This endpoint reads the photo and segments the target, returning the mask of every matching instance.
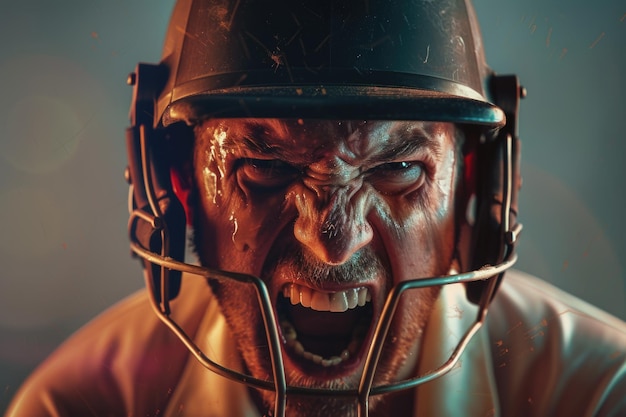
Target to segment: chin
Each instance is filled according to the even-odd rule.
[[[287,385],[294,387],[357,391],[368,352],[373,342],[375,329],[387,297],[394,284],[393,268],[383,250],[365,246],[345,263],[334,265],[324,263],[288,238],[274,243],[259,265],[257,274],[267,285],[276,318]],[[419,353],[419,344],[433,305],[439,293],[438,287],[413,290],[401,300],[384,345],[374,379],[374,387],[413,377]],[[234,337],[248,373],[257,379],[272,380],[271,362],[265,329],[262,320],[256,293],[252,286],[231,281],[210,281],[211,286]],[[287,402],[287,416],[357,416],[357,397],[295,395],[289,394]],[[270,391],[252,390],[261,411],[273,410],[274,393]],[[422,271],[415,271],[416,276],[432,276],[442,273],[443,265],[429,265]],[[234,263],[235,255],[224,258],[233,261],[218,265],[225,270],[238,270],[241,264],[256,265],[254,261]],[[385,395],[369,398],[370,413],[384,405]],[[216,259],[202,259],[202,264],[216,264]]]
[[[341,289],[330,290],[328,285],[322,292],[319,283],[315,284],[317,291],[327,294],[337,294],[347,287],[356,288],[344,311],[329,311],[343,309],[329,301],[330,306],[313,299],[320,296],[308,287],[314,284],[300,280],[297,286],[284,273],[292,267],[289,263],[282,262],[272,269],[276,285],[271,286],[272,302],[278,319],[282,353],[288,386],[337,390],[357,390],[367,354],[373,340],[375,326],[379,318],[388,290],[385,286],[370,285],[368,280],[341,284]],[[412,376],[418,352],[419,343],[433,303],[438,293],[438,289],[424,289],[401,303],[386,340],[376,373],[374,385],[382,385]],[[242,306],[257,306],[256,295],[250,286],[223,282],[212,285],[236,340],[248,372],[256,378],[271,380],[270,360],[265,331],[257,309]],[[332,396],[288,395],[287,416],[304,416],[308,417],[336,415],[347,416],[357,415],[357,396],[344,397]],[[255,396],[263,404],[261,410],[273,410],[274,392],[260,390]],[[370,413],[374,413],[384,399],[383,395],[369,398]]]

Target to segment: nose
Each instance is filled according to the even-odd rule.
[[[373,234],[372,228],[366,218],[367,203],[366,193],[362,192],[360,185],[350,184],[326,184],[321,181],[307,179],[301,192],[296,195],[296,203],[299,214],[294,227],[295,237],[303,244],[320,260],[331,265],[339,265],[349,260],[352,255],[371,241]]]

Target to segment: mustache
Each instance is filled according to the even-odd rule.
[[[270,277],[276,273],[277,269],[286,269],[291,272],[296,280],[301,280],[315,287],[321,287],[323,283],[346,284],[352,284],[366,281],[382,277],[386,280],[388,273],[381,260],[369,246],[364,247],[354,254],[348,261],[338,265],[330,265],[318,259],[315,255],[305,248],[294,246],[290,246],[280,251],[276,256],[271,258],[276,259],[266,270],[265,277]]]

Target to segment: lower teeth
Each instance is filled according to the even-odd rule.
[[[326,367],[335,366],[347,360],[356,353],[364,338],[367,331],[367,326],[363,324],[357,325],[352,334],[352,339],[346,348],[342,350],[339,356],[333,356],[329,358],[323,358],[322,356],[306,351],[301,342],[297,340],[297,333],[292,323],[284,319],[280,322],[285,341],[287,346],[291,348],[297,355],[322,366]]]

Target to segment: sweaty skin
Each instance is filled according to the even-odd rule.
[[[275,308],[282,296],[295,288],[296,303],[309,296],[328,307],[327,295],[343,296],[344,291],[367,291],[371,300],[372,322],[379,317],[385,298],[393,286],[402,280],[447,274],[452,263],[455,234],[454,204],[457,164],[454,124],[445,123],[404,121],[336,121],[249,119],[212,119],[196,127],[193,175],[197,205],[193,210],[196,247],[202,263],[207,266],[259,276],[266,282]],[[410,377],[418,358],[420,338],[439,289],[427,288],[414,291],[403,299],[387,339],[374,384]],[[226,318],[233,331],[248,370],[257,378],[271,378],[266,340],[253,288],[235,283],[211,282]],[[287,385],[334,388],[357,388],[364,361],[364,346],[369,346],[372,326],[368,323],[364,344],[350,350],[349,358],[334,366],[324,366],[303,358],[283,343]],[[352,415],[356,410],[353,400],[298,397],[287,402],[289,416]],[[319,313],[298,305],[303,313],[291,313],[301,332],[317,335],[332,317],[348,317],[347,313]],[[375,412],[385,413],[386,402],[374,397],[369,400]],[[273,392],[260,394],[266,407],[271,407]],[[310,346],[324,347],[311,336]]]

